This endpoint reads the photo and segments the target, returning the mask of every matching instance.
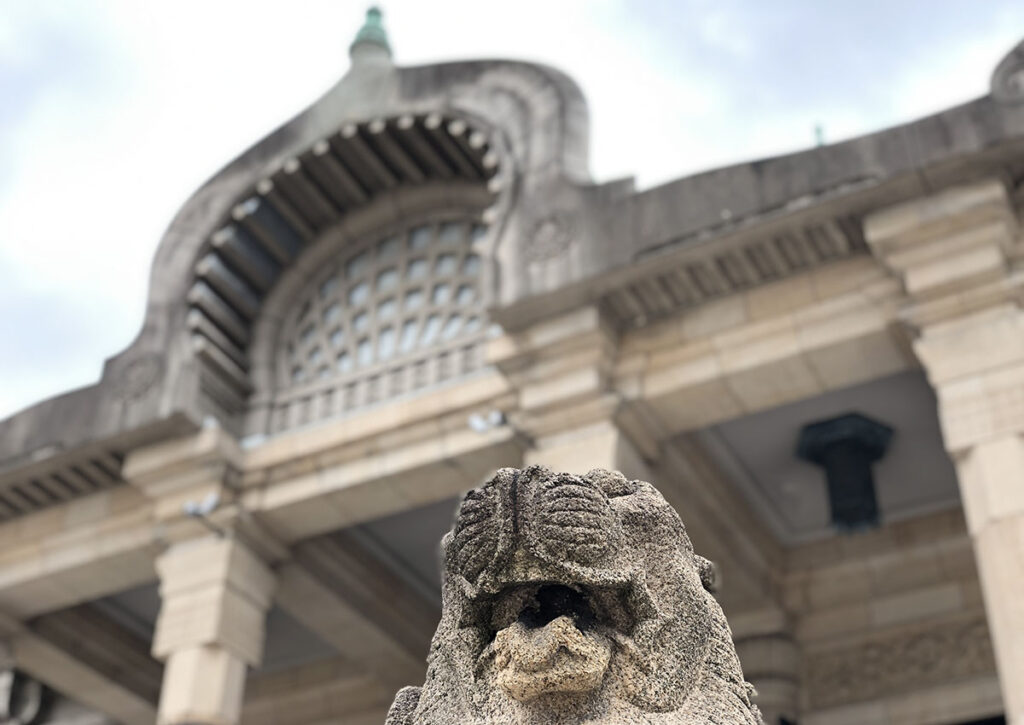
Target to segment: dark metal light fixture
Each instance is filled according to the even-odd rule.
[[[809,424],[801,430],[797,451],[798,457],[824,467],[826,477],[833,525],[844,531],[855,531],[878,526],[879,514],[872,465],[886,454],[893,432],[890,427],[857,413],[850,413],[838,417]]]

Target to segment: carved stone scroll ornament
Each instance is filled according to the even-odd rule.
[[[744,680],[723,612],[712,594],[712,564],[695,553],[677,513],[649,483],[628,480],[620,474],[597,469],[582,477],[531,467],[524,470],[504,469],[464,498],[453,531],[443,539],[443,617],[432,642],[426,684],[400,690],[387,718],[388,725],[630,723],[698,725],[760,725],[760,716],[751,699],[753,688]]]
[[[572,242],[574,233],[574,219],[568,212],[555,212],[536,223],[527,237],[525,251],[527,262],[541,262],[556,258],[566,252]]]
[[[16,673],[13,669],[0,669],[0,725],[31,725],[37,722],[41,709],[43,689],[42,684],[34,679],[28,678]]]
[[[154,353],[147,353],[128,362],[120,372],[116,379],[115,388],[119,397],[125,400],[131,400],[143,397],[158,383],[164,371],[164,356]]]

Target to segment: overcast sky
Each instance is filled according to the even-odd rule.
[[[346,71],[348,46],[368,4],[344,0],[0,0],[0,417],[48,396],[97,380],[103,360],[131,342],[141,324],[151,259],[164,227],[193,190],[221,166],[314,100]],[[1024,3],[1019,0],[608,0],[389,0],[382,5],[397,62],[404,65],[463,58],[509,57],[543,61],[565,70],[580,83],[591,105],[592,172],[599,181],[633,174],[644,188],[703,169],[795,150],[813,144],[816,122],[831,142],[910,120],[985,94],[991,69],[1024,34]]]

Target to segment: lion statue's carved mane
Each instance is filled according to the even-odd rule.
[[[679,516],[652,485],[600,469],[581,476],[555,473],[537,466],[522,470],[504,469],[464,498],[452,532],[443,537],[443,616],[432,642],[425,685],[401,689],[387,717],[387,725],[631,723],[699,725],[760,725],[761,717],[751,701],[752,687],[744,680],[725,617],[712,594],[714,572],[709,561],[695,554]]]

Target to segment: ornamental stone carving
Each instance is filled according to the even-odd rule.
[[[432,643],[426,684],[400,690],[388,716],[387,725],[437,725],[477,723],[634,723],[756,725],[762,721],[751,699],[753,690],[743,677],[725,618],[712,593],[712,563],[695,554],[678,514],[650,484],[597,469],[582,477],[531,467],[524,470],[504,469],[464,498],[453,530],[442,541],[444,574],[442,619]]]
[[[573,239],[574,225],[572,216],[566,212],[556,212],[536,222],[527,238],[525,250],[528,261],[533,262],[540,262],[558,257],[568,249]]]
[[[923,627],[913,627],[849,646],[808,655],[805,660],[806,670],[805,680],[813,707],[821,708],[880,698],[892,694],[996,672],[990,637],[984,616],[977,616],[954,622],[943,622]]]
[[[128,362],[123,368],[117,378],[116,387],[118,396],[124,400],[132,400],[143,397],[158,383],[164,371],[164,357],[156,353],[146,353]]]

